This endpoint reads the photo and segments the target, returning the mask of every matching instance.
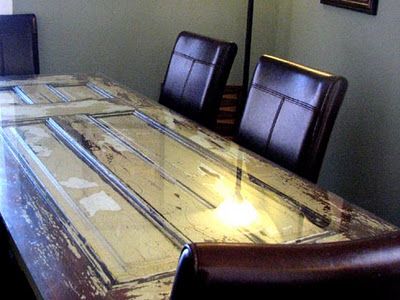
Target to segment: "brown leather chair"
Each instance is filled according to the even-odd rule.
[[[36,16],[32,14],[21,14],[19,15],[0,15],[0,75],[20,75],[39,74],[39,66],[38,43]]]
[[[317,181],[324,155],[333,126],[347,88],[347,82],[345,78],[327,73],[278,58],[270,56],[262,56],[257,64],[236,139],[238,143],[313,182]]]
[[[319,244],[287,245],[245,244],[209,244],[203,243],[186,245],[183,250],[179,262],[170,300],[193,299],[271,299],[276,296],[282,299],[287,296],[294,296],[299,299],[350,299],[349,296],[358,296],[353,299],[366,295],[373,297],[368,299],[400,299],[400,231],[374,238],[342,242]]]
[[[164,105],[210,128],[214,128],[216,123],[216,119],[224,89],[237,51],[237,47],[235,43],[218,40],[188,32],[181,32],[178,37],[171,57],[162,87],[159,102]]]

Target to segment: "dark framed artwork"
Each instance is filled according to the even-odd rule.
[[[350,9],[369,14],[373,15],[377,15],[378,0],[321,0],[321,3]]]

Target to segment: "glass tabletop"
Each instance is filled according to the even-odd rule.
[[[43,218],[49,220],[49,214],[64,224],[59,228],[68,243],[68,251],[77,258],[84,255],[103,283],[113,283],[115,293],[124,285],[137,287],[140,280],[142,292],[164,294],[169,284],[161,285],[160,281],[171,281],[181,247],[189,242],[272,243],[320,243],[363,238],[394,230],[394,226],[345,201],[338,196],[302,179],[259,156],[173,112],[153,101],[101,75],[59,75],[18,78],[4,78],[0,82],[0,130],[1,198],[0,211],[7,226],[13,226],[11,210],[20,212],[20,222],[28,224]],[[42,202],[47,208],[28,215],[28,207],[33,203],[40,206]],[[18,203],[10,196],[17,192],[23,200]],[[28,188],[24,180],[28,180],[32,187]],[[34,235],[28,238],[32,243]]]

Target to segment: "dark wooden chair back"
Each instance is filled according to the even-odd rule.
[[[262,56],[257,64],[238,132],[237,139],[238,143],[313,182],[317,181],[319,173],[332,129],[347,88],[347,82],[345,78],[337,76],[301,65],[270,56]]]
[[[32,14],[22,14],[18,15],[0,15],[0,76],[13,75],[20,75],[39,74],[38,38],[36,17]]]
[[[217,115],[225,86],[237,51],[237,47],[235,43],[218,40],[188,32],[181,32],[178,37],[172,54],[170,60],[162,87],[159,102],[164,105],[210,128],[214,128],[216,124]]]

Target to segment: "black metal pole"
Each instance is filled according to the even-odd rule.
[[[244,60],[243,75],[243,88],[246,94],[247,92],[249,80],[249,70],[250,64],[251,50],[252,34],[253,20],[254,0],[248,0],[247,21],[246,31],[245,50]]]
[[[251,53],[251,48],[253,20],[254,0],[248,0],[247,15],[246,35],[245,38],[245,48],[244,59],[243,72],[242,91],[241,96],[239,100],[237,114],[237,126],[238,126],[244,109],[248,90],[249,80],[249,73]]]

